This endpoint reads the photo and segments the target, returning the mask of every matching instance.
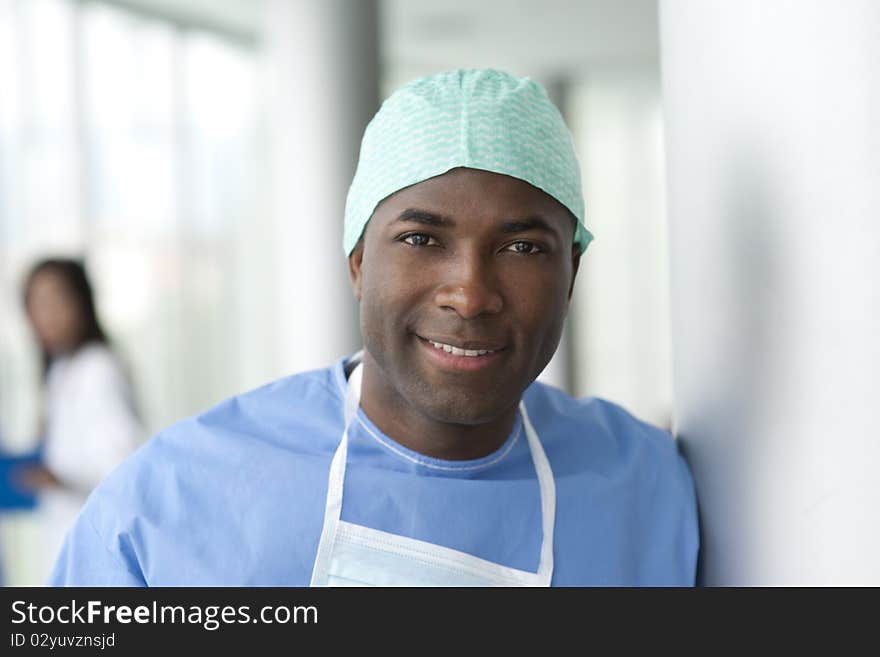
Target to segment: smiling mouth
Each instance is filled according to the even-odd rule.
[[[419,335],[418,337],[423,341],[429,344],[436,350],[445,352],[454,356],[459,356],[475,358],[492,354],[502,350],[504,348],[488,348],[488,345],[475,342],[465,342],[457,344],[452,344],[449,342],[435,340],[423,337]]]
[[[454,346],[429,340],[430,343],[436,348],[444,351],[453,355],[460,356],[473,357],[482,356],[490,353],[494,353],[494,350],[487,350],[483,349],[473,350],[459,348]]]

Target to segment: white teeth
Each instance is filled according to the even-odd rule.
[[[473,350],[463,349],[446,344],[432,341],[430,341],[435,348],[444,350],[446,352],[458,356],[475,357],[485,355],[489,353],[493,353],[493,350]]]

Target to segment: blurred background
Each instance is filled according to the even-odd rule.
[[[364,127],[390,91],[415,77],[457,67],[496,67],[542,82],[561,109],[572,131],[581,164],[588,226],[596,237],[583,257],[563,343],[541,378],[579,396],[598,395],[619,403],[643,419],[673,431],[693,470],[701,510],[701,584],[880,584],[880,439],[880,286],[876,285],[880,250],[880,3],[871,0],[333,0],[0,0],[0,448],[24,454],[38,443],[42,411],[40,355],[21,302],[24,278],[33,261],[46,255],[84,257],[95,288],[98,310],[116,350],[130,370],[146,439],[168,424],[277,377],[327,364],[359,348],[357,317],[341,245],[343,207]],[[32,512],[0,513],[0,564],[7,584],[35,584],[46,576],[35,554],[42,538]]]
[[[37,441],[40,381],[38,350],[23,313],[22,284],[30,264],[46,255],[84,257],[94,286],[99,315],[131,374],[147,437],[170,423],[279,376],[325,364],[359,348],[356,316],[341,246],[342,207],[356,162],[361,133],[383,97],[412,78],[455,67],[493,67],[532,77],[546,86],[571,126],[581,158],[589,226],[596,237],[582,265],[566,338],[543,378],[577,395],[602,394],[648,420],[668,427],[671,413],[657,10],[652,0],[433,2],[412,0],[304,2],[277,0],[0,0],[0,429],[6,450],[26,450]],[[40,535],[26,512],[2,516],[2,558],[7,584],[39,583],[44,575],[28,559]]]

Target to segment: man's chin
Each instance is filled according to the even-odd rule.
[[[450,424],[471,427],[487,424],[496,420],[503,415],[510,405],[504,406],[494,403],[490,404],[482,403],[471,396],[451,396],[440,399],[434,397],[425,405],[424,413],[435,421]]]

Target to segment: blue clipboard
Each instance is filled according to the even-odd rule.
[[[27,510],[35,508],[37,504],[37,498],[34,492],[21,489],[15,483],[15,475],[18,469],[41,464],[39,452],[26,453],[28,454],[14,456],[0,453],[0,512],[15,510]]]

